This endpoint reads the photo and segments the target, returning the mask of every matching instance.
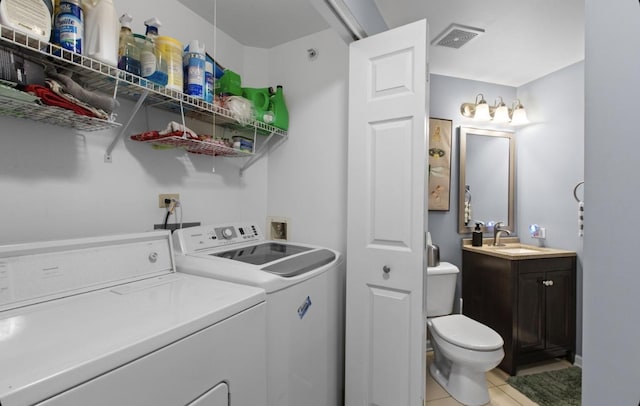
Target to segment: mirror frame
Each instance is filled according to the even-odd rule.
[[[468,127],[459,126],[459,171],[458,176],[459,180],[458,201],[458,234],[464,234],[471,233],[476,225],[465,226],[464,221],[464,213],[465,209],[464,204],[466,180],[466,159],[467,153],[466,148],[468,135],[478,135],[500,137],[509,139],[509,165],[508,194],[508,216],[507,220],[508,224],[505,229],[514,232],[515,225],[514,220],[515,192],[515,141],[513,132],[498,130],[481,129]],[[486,232],[487,228],[483,226],[481,231]]]

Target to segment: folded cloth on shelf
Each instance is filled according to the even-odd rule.
[[[131,135],[130,139],[137,141],[145,141],[154,140],[162,138],[165,138],[166,136],[161,137],[158,131],[152,130],[153,131],[149,131],[138,134]]]
[[[83,107],[71,102],[55,93],[50,89],[44,86],[33,84],[24,86],[26,91],[40,98],[43,103],[48,105],[55,106],[70,110],[80,115],[91,117],[96,117],[94,113]]]
[[[81,101],[72,95],[64,91],[60,83],[52,79],[45,79],[45,83],[53,92],[71,102],[90,111],[98,118],[105,120],[109,120],[110,116],[104,110],[96,108],[86,103]]]
[[[119,106],[119,102],[114,98],[104,94],[95,91],[91,91],[84,88],[70,77],[70,74],[65,74],[59,73],[54,69],[49,69],[46,71],[46,75],[61,83],[63,90],[77,98],[77,99],[90,105],[105,111],[109,114],[113,113]]]
[[[132,135],[130,138],[137,141],[145,141],[160,140],[173,137],[188,140],[194,140],[199,141],[201,140],[196,133],[176,122],[170,122],[166,129],[160,131],[154,130]]]
[[[159,135],[165,135],[172,133],[180,133],[176,136],[184,136],[185,138],[198,139],[198,135],[194,131],[183,125],[175,121],[171,121],[163,131],[159,131]]]

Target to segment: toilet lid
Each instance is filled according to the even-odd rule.
[[[501,336],[491,328],[472,319],[460,314],[454,314],[430,319],[432,327],[441,338],[457,346],[473,350],[484,351],[488,351],[495,350],[503,346],[504,342]]]

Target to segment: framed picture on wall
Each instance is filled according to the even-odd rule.
[[[450,205],[451,161],[452,139],[452,120],[429,118],[429,142],[428,157],[429,161],[428,188],[428,210],[443,211],[450,211]]]

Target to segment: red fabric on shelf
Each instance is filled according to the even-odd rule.
[[[26,91],[33,94],[41,99],[44,104],[60,107],[66,109],[71,110],[77,114],[90,117],[97,117],[92,112],[67,100],[56,94],[51,90],[44,86],[33,84],[25,86]]]

